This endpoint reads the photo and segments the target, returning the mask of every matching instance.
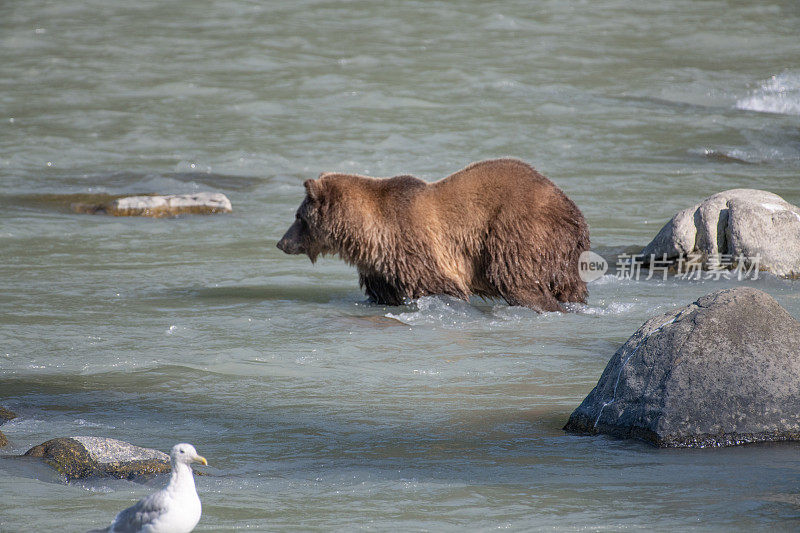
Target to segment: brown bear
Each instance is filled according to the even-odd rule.
[[[376,303],[398,305],[421,296],[442,294],[464,299],[473,294],[483,297],[502,297],[511,305],[523,305],[539,311],[564,310],[559,302],[585,302],[587,288],[578,271],[579,257],[590,245],[587,225],[579,209],[555,184],[520,159],[505,158],[477,162],[437,182],[429,183],[408,175],[385,178],[376,178],[350,174],[324,173],[316,180],[305,180],[306,196],[296,213],[296,220],[276,245],[287,254],[307,254],[313,263],[320,254],[335,254],[358,269],[361,285],[370,299]]]

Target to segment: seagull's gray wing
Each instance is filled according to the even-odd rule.
[[[144,498],[132,506],[118,513],[110,527],[109,531],[113,533],[139,533],[142,528],[156,520],[161,515],[167,511],[166,504],[166,496],[163,491],[159,491]]]

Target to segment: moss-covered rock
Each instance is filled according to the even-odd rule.
[[[56,438],[34,447],[27,451],[24,456],[41,458],[69,480],[103,477],[111,477],[123,479],[147,479],[156,474],[166,473],[171,470],[168,455],[157,450],[139,447],[126,442],[108,438],[75,436],[77,437]]]
[[[1,406],[0,407],[0,425],[1,425],[10,420],[17,418],[17,414]]]
[[[0,431],[0,448],[4,447],[8,445],[8,441],[5,435]]]

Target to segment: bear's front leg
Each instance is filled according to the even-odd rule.
[[[359,285],[364,289],[366,294],[371,302],[384,305],[395,306],[403,305],[407,296],[404,290],[399,286],[399,282],[390,282],[387,278],[380,274],[375,272],[367,273],[359,271]]]
[[[531,288],[516,288],[505,291],[501,293],[503,297],[511,307],[517,305],[527,307],[540,312],[566,312],[565,308],[554,298],[550,292],[539,287]]]

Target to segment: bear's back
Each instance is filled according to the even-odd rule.
[[[555,186],[551,181],[538,172],[530,165],[521,160],[512,158],[502,158],[476,162],[430,185],[444,189],[451,187],[456,187],[465,190],[476,188],[501,188],[516,187],[524,189],[533,187],[547,189]]]
[[[459,171],[430,185],[430,192],[436,199],[436,203],[451,212],[469,212],[476,216],[482,212],[489,217],[501,210],[510,210],[519,216],[528,211],[542,209],[550,210],[554,209],[572,212],[575,206],[554,183],[523,161],[511,158],[502,158],[474,163]]]

